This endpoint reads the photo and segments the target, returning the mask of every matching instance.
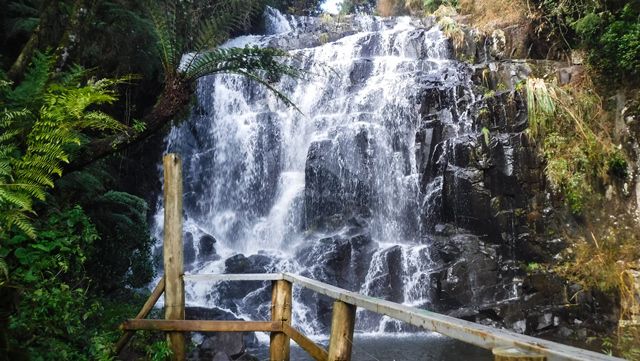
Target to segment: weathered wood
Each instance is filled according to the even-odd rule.
[[[623,361],[623,359],[610,356],[537,338],[499,329],[412,307],[359,294],[301,276],[288,273],[284,273],[284,279],[319,293],[341,301],[421,327],[482,348],[489,349],[499,346],[513,346],[546,356],[547,361],[569,360],[574,361]]]
[[[285,323],[290,325],[292,313],[292,284],[284,280],[273,281],[272,292],[272,321]],[[270,361],[289,361],[290,357],[290,339],[288,335],[281,331],[271,332],[270,339]]]
[[[261,274],[186,274],[182,277],[186,281],[273,281],[285,279],[282,273],[271,274],[266,274]]]
[[[545,356],[538,354],[533,353],[528,351],[513,347],[497,347],[492,350],[493,355],[495,361],[544,361],[546,360]]]
[[[173,332],[253,332],[257,331],[264,332],[282,332],[282,322],[260,321],[222,321],[200,320],[161,320],[139,319],[131,319],[125,321],[120,327],[124,330],[143,330]]]
[[[333,305],[330,340],[329,346],[328,359],[330,361],[350,361],[353,342],[353,337],[355,322],[356,306],[340,301],[335,301]]]
[[[153,308],[164,291],[165,285],[164,275],[160,280],[143,306],[140,311],[136,316],[135,319],[142,319],[146,317],[150,312]],[[126,331],[120,338],[116,344],[115,349],[116,355],[120,353],[128,343],[135,333],[132,331]]]
[[[328,352],[301,333],[296,329],[292,327],[287,323],[283,323],[282,325],[284,333],[285,333],[293,340],[315,360],[318,361],[324,361],[328,360]]]
[[[183,195],[182,174],[182,162],[176,154],[168,154],[163,157],[164,175],[164,237],[163,250],[165,281],[165,320],[185,320],[185,300],[183,274],[183,251],[182,228],[183,219],[182,208]],[[185,338],[183,333],[177,332],[170,332],[167,336],[169,344],[173,354],[172,358],[176,361],[184,361],[186,357]]]
[[[520,334],[490,327],[440,314],[383,300],[349,291],[301,276],[288,273],[278,273],[272,275],[277,279],[283,279],[335,299],[418,326],[485,349],[492,349],[499,346],[512,346],[545,356],[547,361],[569,360],[574,361],[624,361],[623,359]],[[242,275],[234,275],[234,280],[243,280]]]

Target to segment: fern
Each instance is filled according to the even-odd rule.
[[[245,76],[265,86],[286,104],[292,106],[293,104],[286,96],[271,85],[273,81],[282,75],[299,76],[299,71],[281,61],[290,55],[281,49],[250,47],[240,48],[218,48],[233,32],[245,28],[249,25],[251,20],[264,6],[264,2],[259,0],[224,0],[219,2],[206,12],[209,17],[201,20],[197,12],[187,7],[188,2],[178,2],[171,0],[163,1],[147,1],[147,8],[154,25],[154,30],[157,40],[157,45],[167,79],[178,79],[188,84],[203,76],[218,73],[233,73]],[[191,24],[195,19],[193,30],[185,34],[180,34],[177,28],[177,23]],[[189,21],[176,21],[179,16],[193,16]],[[182,54],[189,54],[185,64],[179,64]]]
[[[0,235],[14,227],[34,238],[35,233],[28,216],[34,214],[34,201],[45,201],[47,189],[54,187],[54,180],[62,174],[64,164],[70,161],[69,151],[73,145],[81,145],[85,130],[113,131],[117,132],[124,131],[125,126],[103,112],[89,109],[96,105],[112,103],[117,99],[113,88],[126,79],[107,79],[82,83],[87,74],[85,70],[75,66],[70,72],[56,78],[52,74],[52,60],[48,55],[37,54],[23,82],[12,90],[8,83],[0,84],[1,95],[0,103],[5,109],[0,114],[0,189]]]

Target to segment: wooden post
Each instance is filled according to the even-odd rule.
[[[164,275],[154,289],[152,293],[143,306],[140,312],[136,315],[135,319],[144,319],[150,312],[153,308],[164,291],[165,285]],[[120,353],[128,343],[135,333],[132,331],[126,331],[121,337],[116,344],[115,349],[115,354],[119,355]]]
[[[356,306],[340,301],[335,301],[333,305],[333,309],[331,326],[331,330],[328,361],[351,361],[351,356],[356,310]]]
[[[283,280],[273,281],[272,292],[272,321],[285,323],[291,325],[292,307],[292,284],[288,281]],[[270,361],[289,361],[290,357],[290,337],[283,332],[271,332],[270,337]]]
[[[183,196],[182,175],[182,162],[176,154],[168,154],[163,157],[164,173],[164,240],[163,247],[165,282],[165,320],[185,320],[185,300],[183,274],[183,250],[182,227],[183,220],[182,207]],[[173,354],[173,361],[184,361],[186,357],[185,338],[183,333],[170,331],[167,335],[168,342]]]
[[[516,347],[499,347],[492,349],[495,361],[545,361],[546,357],[542,355],[533,353],[525,350],[520,349]]]

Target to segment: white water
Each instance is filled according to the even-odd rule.
[[[391,20],[361,16],[352,21],[361,31],[320,45],[291,50],[290,63],[303,69],[306,75],[301,79],[284,78],[276,85],[298,106],[302,113],[285,106],[263,87],[235,75],[209,76],[199,81],[197,88],[198,102],[189,120],[173,128],[167,139],[167,150],[180,153],[185,165],[185,230],[193,237],[197,260],[191,266],[191,273],[220,273],[225,271],[225,260],[236,254],[268,256],[271,261],[265,271],[287,271],[304,274],[370,295],[388,298],[422,308],[429,303],[429,272],[434,266],[424,239],[423,215],[442,185],[442,178],[438,177],[421,194],[414,147],[419,115],[418,93],[425,79],[448,79],[455,62],[448,53],[446,41],[438,27],[425,27],[422,22],[406,17]],[[315,225],[305,204],[313,198],[321,203],[336,195],[327,189],[310,197],[305,194],[309,186],[305,180],[314,170],[307,167],[311,149],[321,149],[319,164],[335,177],[346,197],[354,203],[337,202],[343,218],[336,227]],[[332,269],[329,257],[338,245],[321,240],[328,237],[344,238],[351,229],[347,224],[352,213],[365,220],[358,227],[372,240],[370,258],[353,256],[349,260],[349,269],[365,269],[363,280],[351,275],[329,276],[332,272],[351,272]],[[248,318],[258,319],[268,314],[267,306],[255,308],[252,301],[269,291],[265,287],[253,291],[230,307],[224,305],[213,284],[205,283],[187,284],[187,303],[193,306],[218,307]],[[311,19],[286,17],[270,9],[267,15],[267,36],[244,36],[229,41],[225,46],[265,45],[290,42],[305,33]],[[317,307],[296,288],[295,295],[299,306],[295,308],[294,323],[309,335],[323,328],[316,317]],[[202,259],[198,253],[200,236],[214,235],[219,260]],[[385,330],[390,320],[384,318],[358,326],[369,331]],[[401,290],[387,290],[391,278],[398,279]],[[464,122],[450,122],[455,132],[464,132]],[[163,210],[160,206],[155,223],[160,224]],[[156,225],[154,231],[160,240],[161,227]],[[351,279],[350,284],[339,283],[346,278]],[[351,255],[358,250],[351,244]]]

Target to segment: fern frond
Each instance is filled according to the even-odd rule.
[[[21,192],[11,191],[4,185],[0,184],[0,204],[4,203],[3,208],[7,205],[10,207],[14,207],[19,209],[22,211],[32,211],[32,199],[28,195]]]
[[[262,2],[255,0],[229,0],[219,2],[215,4],[212,12],[212,16],[198,23],[195,33],[192,51],[201,52],[218,46],[223,42],[228,39],[232,32],[244,28],[249,25],[250,21],[262,8]]]
[[[45,91],[50,78],[50,74],[54,66],[53,57],[39,52],[36,52],[22,82],[11,92],[7,96],[11,102],[21,108],[34,109],[40,108],[38,105]]]
[[[171,0],[167,1],[146,0],[146,8],[154,26],[153,29],[157,39],[157,44],[163,66],[166,72],[173,72],[176,68],[183,49],[179,46],[176,31],[176,2]]]
[[[128,128],[123,124],[118,121],[105,113],[97,111],[94,111],[83,114],[81,119],[73,123],[74,128],[79,129],[95,129],[103,131],[124,131]]]
[[[289,57],[288,53],[282,50],[273,48],[245,47],[243,48],[225,48],[212,50],[198,56],[188,68],[184,70],[184,75],[186,79],[193,80],[203,76],[218,73],[236,73],[243,72],[256,73],[260,71],[264,72],[267,78],[271,78],[285,74],[292,76],[297,76],[300,71],[279,61],[280,58]]]
[[[6,228],[10,229],[14,226],[18,229],[25,233],[28,237],[32,238],[36,238],[36,234],[35,229],[31,223],[30,219],[23,213],[15,210],[0,213],[0,219],[5,219]]]

